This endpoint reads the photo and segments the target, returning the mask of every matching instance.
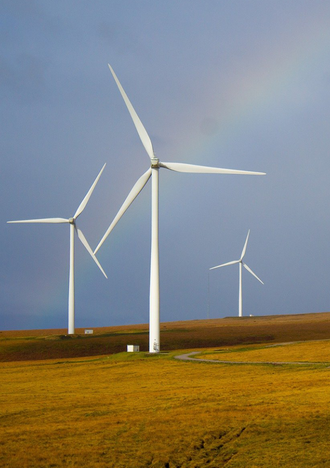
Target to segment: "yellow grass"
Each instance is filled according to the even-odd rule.
[[[7,468],[85,467],[147,468],[250,467],[286,467],[290,468],[330,466],[328,459],[330,413],[329,367],[309,366],[232,365],[197,362],[181,362],[173,359],[172,354],[157,356],[123,353],[94,359],[82,358],[27,362],[6,362],[0,364],[0,420],[1,428],[0,451],[0,467]],[[272,361],[285,354],[295,360],[304,346],[304,360],[319,361],[323,351],[329,355],[327,343],[292,345],[241,352],[241,356],[253,356]],[[238,356],[236,352],[227,354],[228,360]]]
[[[249,346],[242,349],[242,347],[224,348],[220,348],[214,352],[208,351],[196,357],[200,359],[209,359],[225,361],[242,362],[276,362],[329,363],[330,366],[330,340],[290,343],[283,345]]]

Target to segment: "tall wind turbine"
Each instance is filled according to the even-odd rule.
[[[250,230],[249,230],[247,235],[243,249],[239,260],[233,261],[223,264],[210,268],[210,270],[216,269],[222,267],[235,264],[239,264],[239,317],[242,317],[242,266],[254,276],[260,283],[264,284],[262,281],[243,261],[246,251]]]
[[[111,66],[108,65],[110,70],[122,96],[135,126],[142,143],[150,159],[150,167],[138,180],[135,184],[103,237],[97,247],[94,253],[96,253],[124,213],[146,184],[152,175],[151,204],[152,217],[151,224],[151,256],[150,279],[149,314],[149,352],[156,353],[160,351],[160,328],[159,305],[159,238],[158,234],[159,226],[159,168],[166,169],[178,172],[193,173],[243,174],[264,175],[264,173],[238,170],[225,169],[188,164],[171,162],[162,162],[155,156],[152,144],[149,136],[120,83]]]
[[[76,221],[85,208],[103,171],[106,164],[104,164],[93,184],[80,204],[72,218],[67,219],[63,218],[54,218],[34,219],[26,220],[8,221],[8,223],[52,223],[54,224],[69,223],[70,227],[70,249],[69,284],[68,313],[68,334],[74,334],[75,330],[74,322],[75,308],[75,300],[74,293],[75,295],[74,280],[74,250],[75,230],[78,236],[78,237],[91,256],[106,278],[108,278],[81,230],[76,226]]]

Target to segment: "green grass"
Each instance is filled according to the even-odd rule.
[[[330,313],[284,316],[249,317],[206,320],[198,320],[187,322],[174,322],[161,325],[161,351],[172,351],[177,349],[229,347],[236,345],[243,347],[252,344],[259,344],[263,343],[274,344],[281,342],[323,339],[330,339]],[[140,346],[140,351],[148,351],[148,325],[131,325],[131,326],[111,327],[99,329],[94,329],[94,335],[84,335],[84,329],[78,329],[77,334],[70,338],[65,334],[65,330],[44,330],[9,332],[0,332],[0,362],[25,360],[67,358],[103,355],[126,351],[126,344],[135,344]]]

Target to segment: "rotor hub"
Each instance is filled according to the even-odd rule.
[[[159,160],[158,158],[155,158],[151,159],[151,168],[157,168],[161,167],[159,165]]]
[[[68,220],[70,224],[74,225],[75,223],[74,218],[69,218],[69,220]]]

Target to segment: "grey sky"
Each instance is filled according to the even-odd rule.
[[[164,160],[267,172],[267,177],[177,174],[166,170],[160,173],[160,268],[162,321],[207,318],[208,310],[212,318],[238,314],[238,269],[234,266],[210,272],[208,296],[208,268],[239,258],[248,229],[252,229],[245,261],[264,282],[264,287],[243,271],[243,314],[264,315],[328,311],[330,306],[329,240],[330,158],[330,3],[321,1],[160,1],[2,1],[0,8],[1,185],[0,329],[67,327],[69,228],[65,225],[7,225],[6,220],[72,216],[104,163],[108,163],[87,207],[78,221],[93,249],[97,245],[135,181],[148,167],[149,161],[106,63],[113,67],[152,140],[157,157]],[[82,246],[76,245],[76,327],[87,327],[148,322],[150,242],[150,185],[146,186],[97,255],[110,280],[105,280]]]

